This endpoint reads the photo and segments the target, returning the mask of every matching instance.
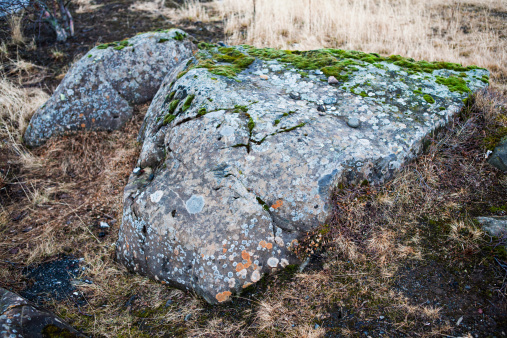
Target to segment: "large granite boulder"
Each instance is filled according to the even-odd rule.
[[[26,338],[49,337],[86,337],[69,325],[48,311],[37,308],[35,305],[23,298],[5,289],[0,288],[0,337]]]
[[[487,86],[487,70],[457,64],[418,62],[396,56],[384,58],[379,55],[328,49],[308,52],[293,52],[254,48],[248,46],[219,48],[200,43],[201,50],[187,66],[170,74],[154,99],[146,117],[141,137],[144,141],[137,168],[133,172],[124,193],[123,221],[117,245],[117,259],[130,269],[165,283],[196,291],[211,303],[222,302],[243,288],[258,281],[264,273],[298,262],[293,252],[299,236],[324,222],[329,213],[328,198],[331,189],[340,181],[382,183],[400,166],[419,152],[426,136],[440,126],[459,110],[469,92]]]
[[[25,143],[30,146],[39,146],[52,136],[75,130],[112,130],[120,128],[133,114],[133,105],[148,101],[153,98],[167,74],[183,60],[192,56],[194,46],[183,31],[175,29],[141,34],[130,39],[98,46],[94,48],[73,65],[50,99],[36,111],[24,135]]]

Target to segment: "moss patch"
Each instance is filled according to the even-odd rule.
[[[182,112],[184,112],[190,108],[191,104],[195,97],[195,95],[189,95],[185,101],[182,107]]]
[[[128,40],[124,40],[120,41],[117,41],[109,43],[103,44],[96,46],[97,49],[106,49],[110,47],[111,47],[116,50],[121,50],[126,47],[130,47],[134,45],[128,42]]]
[[[423,95],[424,100],[429,103],[432,104],[436,103],[435,102],[434,98],[430,95],[428,94],[424,94],[426,95]]]

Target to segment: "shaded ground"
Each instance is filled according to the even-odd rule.
[[[409,165],[385,187],[345,187],[336,191],[333,203],[336,207],[334,218],[325,226],[306,238],[312,259],[302,273],[293,267],[266,278],[227,305],[211,306],[194,295],[170,288],[128,273],[114,262],[114,248],[121,220],[122,192],[140,150],[135,137],[148,106],[137,107],[134,119],[122,131],[82,134],[54,139],[35,151],[30,162],[23,162],[12,148],[0,148],[0,286],[26,295],[50,308],[72,324],[92,336],[297,336],[459,336],[470,334],[475,337],[507,335],[506,272],[500,263],[507,261],[507,253],[498,245],[501,239],[491,238],[482,233],[471,218],[480,215],[505,215],[507,211],[507,177],[485,163],[484,152],[507,130],[505,98],[486,97],[483,101],[475,104],[430,141],[425,155]],[[32,75],[28,85],[54,90],[73,60],[99,42],[114,41],[145,31],[174,26],[165,19],[127,10],[132,1],[103,1],[101,8],[91,13],[75,14],[77,36],[64,44],[55,44],[51,31],[28,25],[26,33],[37,32],[37,50],[9,46],[9,59],[19,57],[43,67]],[[187,22],[178,26],[194,35],[199,40],[222,41],[221,23],[206,24]],[[14,67],[2,56],[4,71]],[[63,57],[54,58],[54,49],[63,52]],[[100,222],[107,222],[110,228],[100,228]],[[1,31],[0,40],[8,33]]]

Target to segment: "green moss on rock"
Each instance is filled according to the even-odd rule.
[[[430,95],[428,94],[424,94],[426,95],[423,95],[424,100],[429,103],[432,104],[436,103],[435,102],[434,98]]]
[[[183,112],[184,112],[190,108],[191,104],[195,97],[195,95],[189,95],[185,101],[181,109],[182,111]]]

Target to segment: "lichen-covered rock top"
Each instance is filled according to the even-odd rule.
[[[372,184],[383,182],[408,159],[418,152],[426,135],[442,124],[460,108],[469,91],[485,87],[488,71],[452,64],[419,63],[398,57],[384,58],[371,54],[333,50],[305,52],[289,52],[243,46],[219,48],[201,44],[201,50],[185,69],[177,70],[165,79],[146,116],[141,137],[144,141],[137,168],[130,178],[124,194],[124,215],[117,248],[117,258],[130,269],[166,283],[194,290],[211,303],[225,301],[234,293],[259,280],[262,274],[298,261],[292,253],[300,234],[316,227],[328,217],[329,190],[339,181],[359,182],[366,179]],[[328,84],[328,75],[336,78],[335,85]]]
[[[5,289],[0,288],[0,337],[18,338],[39,337],[86,337],[50,312],[38,308],[22,297]]]
[[[167,74],[183,60],[192,56],[194,47],[183,31],[175,29],[170,30],[140,34],[130,39],[98,46],[94,48],[73,65],[50,99],[34,114],[24,136],[26,144],[30,146],[39,146],[52,136],[75,130],[112,130],[120,128],[133,114],[132,104],[143,103],[153,98]]]

